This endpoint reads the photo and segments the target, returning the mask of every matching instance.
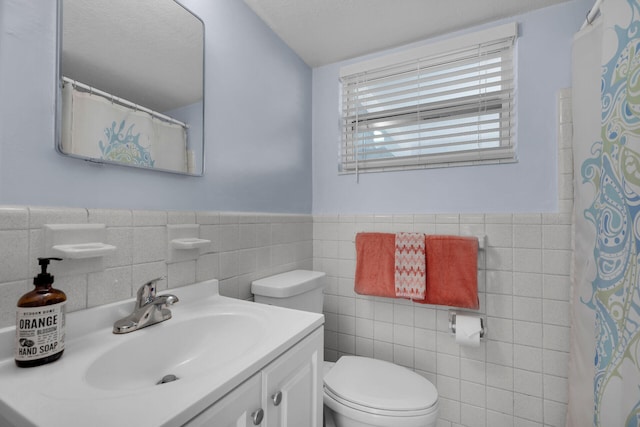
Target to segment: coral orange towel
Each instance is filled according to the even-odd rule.
[[[424,300],[415,302],[474,309],[479,309],[477,281],[477,270],[478,238],[470,237],[435,235],[429,235],[425,237],[426,255],[426,295]]]
[[[391,233],[358,233],[356,236],[356,261],[355,284],[354,289],[356,293],[366,295],[388,297],[392,298],[396,297],[394,284],[395,276],[395,234]]]

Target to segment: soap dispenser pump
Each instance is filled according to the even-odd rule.
[[[53,288],[54,277],[46,271],[51,260],[62,260],[58,258],[38,258],[41,271],[33,280],[35,289],[25,294],[18,300],[16,318],[15,363],[20,367],[33,367],[52,362],[59,359],[64,351],[65,331],[65,315],[66,295],[61,291]]]

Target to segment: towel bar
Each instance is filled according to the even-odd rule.
[[[486,235],[477,235],[478,243],[479,246],[478,247],[479,250],[483,250],[485,249]],[[355,240],[354,238],[351,242],[355,244]]]

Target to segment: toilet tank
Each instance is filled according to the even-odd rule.
[[[260,279],[252,282],[251,288],[255,302],[313,312],[322,313],[323,305],[323,294],[325,273],[321,272],[306,270],[295,270]]]

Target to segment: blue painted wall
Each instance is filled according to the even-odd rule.
[[[347,61],[310,70],[241,0],[182,0],[185,5],[199,14],[206,24],[206,174],[202,179],[126,168],[95,165],[59,156],[53,148],[55,79],[55,2],[48,0],[1,0],[0,9],[0,204],[17,204],[144,209],[172,209],[320,213],[547,212],[557,209],[557,127],[556,94],[558,89],[570,86],[570,63],[571,41],[591,4],[591,0],[574,0],[518,17],[521,36],[518,42],[517,164],[439,169],[361,175],[358,185],[353,175],[337,175],[338,127],[338,71]]]
[[[517,146],[519,162],[514,164],[490,165],[378,173],[361,174],[357,184],[355,175],[338,175],[337,170],[339,136],[339,96],[338,81],[340,68],[346,64],[402,50],[403,48],[316,68],[313,73],[313,211],[318,214],[387,213],[552,212],[557,210],[557,119],[556,96],[559,89],[570,87],[571,42],[574,34],[580,27],[591,4],[590,0],[575,0],[495,23],[453,34],[448,37],[508,22],[518,21],[520,36],[517,43]],[[404,47],[405,48],[426,44],[429,40]]]
[[[6,204],[143,209],[209,210],[311,213],[311,70],[240,0],[183,0],[184,4],[198,14],[205,22],[206,34],[206,98],[205,102],[206,174],[202,179],[113,166],[101,166],[63,157],[54,151],[56,4],[50,0],[1,0],[0,5],[0,173],[0,204]]]

